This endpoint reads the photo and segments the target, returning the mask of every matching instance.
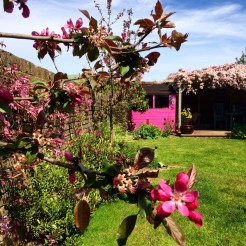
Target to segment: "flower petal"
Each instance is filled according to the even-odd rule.
[[[198,201],[196,200],[193,201],[195,202],[187,203],[186,202],[186,206],[187,206],[189,210],[195,210],[199,205]]]
[[[169,197],[173,195],[173,193],[172,189],[169,185],[168,186],[164,180],[160,180],[160,183],[159,181],[160,186],[163,191],[164,193],[165,191],[166,196],[170,196]]]
[[[190,203],[195,201],[198,196],[198,192],[196,191],[192,191],[190,192],[189,192],[182,196],[182,200],[185,202],[186,202]]]
[[[189,214],[189,219],[194,222],[195,222],[196,226],[201,227],[203,223],[202,222],[202,214],[199,213],[195,211],[190,211]]]
[[[179,193],[185,193],[183,192],[187,191],[188,187],[189,176],[186,174],[182,172],[178,174],[176,180],[175,185],[174,183],[175,190]]]
[[[163,203],[162,206],[162,210],[166,213],[170,213],[170,214],[175,211],[176,208],[175,203],[176,202],[171,201],[167,201]]]
[[[169,192],[168,194],[161,189],[158,189],[158,193],[159,199],[157,200],[166,201],[170,200],[171,195]]]
[[[178,210],[181,215],[185,216],[189,216],[189,211],[187,207],[187,206],[180,202],[179,204],[178,202]]]
[[[157,215],[160,217],[165,218],[163,217],[167,217],[172,213],[169,213],[165,212],[162,208],[162,204],[159,204],[157,208]]]
[[[160,200],[160,199],[159,195],[158,190],[153,189],[152,191],[151,189],[151,196],[153,200]]]

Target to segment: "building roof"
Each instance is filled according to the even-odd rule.
[[[168,83],[148,82],[143,82],[141,83],[142,87],[146,90],[147,95],[169,95],[171,93],[175,93],[170,84]]]

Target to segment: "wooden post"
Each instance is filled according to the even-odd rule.
[[[177,124],[178,128],[178,132],[180,132],[181,122],[181,118],[182,104],[182,90],[180,86],[178,89],[178,126]]]

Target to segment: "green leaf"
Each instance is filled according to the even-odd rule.
[[[118,36],[108,36],[104,39],[107,40],[113,40],[123,42],[122,38]]]
[[[117,176],[119,169],[118,171],[115,165],[111,165],[107,163],[105,165],[104,163],[103,172],[104,172],[110,175],[116,175]]]
[[[27,151],[26,154],[27,162],[25,163],[30,164],[34,159],[35,157],[36,159],[37,153],[33,153],[32,151]]]
[[[99,56],[99,51],[97,47],[95,46],[90,46],[88,52],[87,56],[88,56],[89,61],[92,62],[96,60]]]
[[[48,86],[47,82],[42,81],[38,80],[34,80],[36,81],[31,81],[30,83],[35,85],[39,85],[42,86],[40,85],[47,86]]]
[[[121,75],[124,76],[129,72],[130,68],[129,66],[121,66],[120,69]]]
[[[152,206],[151,201],[147,199],[143,193],[139,193],[138,198],[138,205],[140,209],[140,214],[142,218],[145,218],[151,214],[152,210]]]
[[[8,104],[4,102],[0,101],[0,112],[3,113],[12,114],[13,113],[12,110]]]
[[[76,42],[81,42],[84,37],[83,36],[81,33],[77,33],[79,34],[75,34],[73,38],[74,38],[74,42],[75,42],[78,43]]]
[[[135,226],[137,218],[137,215],[132,215],[127,217],[122,221],[122,222],[118,229],[117,236],[117,240],[118,246],[122,246],[126,245],[127,240],[130,235],[132,232]]]

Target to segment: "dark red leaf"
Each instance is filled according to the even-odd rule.
[[[68,77],[66,73],[59,72],[55,74],[54,77],[54,82],[62,79],[68,79]]]
[[[141,148],[137,153],[134,160],[134,165],[133,165],[135,169],[141,169],[145,167],[153,161],[154,157],[154,149],[149,148],[145,147],[146,148]]]
[[[95,31],[97,31],[98,27],[97,20],[92,17],[90,19],[89,26]]]
[[[154,178],[158,177],[159,173],[159,170],[155,170],[146,168],[143,168],[138,171],[133,174],[139,176],[139,178]]]
[[[80,12],[86,16],[90,21],[91,18],[89,12],[86,10],[81,10],[80,8]]]
[[[36,124],[36,128],[39,129],[43,129],[44,126],[47,121],[46,116],[44,110],[41,110],[38,114]]]
[[[135,25],[139,25],[140,27],[145,29],[153,26],[154,24],[154,22],[149,19],[145,18],[146,19],[141,19],[136,21],[134,24]]]
[[[193,164],[191,169],[189,170],[187,174],[188,174],[189,178],[188,187],[188,189],[191,189],[194,185],[196,181],[197,175],[197,173],[195,165]]]
[[[148,61],[148,65],[151,66],[155,65],[155,64],[157,61],[160,55],[160,53],[158,52],[152,52],[148,54],[145,58],[146,58],[150,61]]]
[[[103,188],[99,188],[99,192],[100,196],[103,200],[108,200],[108,194]]]
[[[179,226],[175,220],[171,217],[169,216],[163,220],[163,224],[167,231],[170,236],[181,246],[185,246],[186,244],[185,239],[181,230]]]
[[[161,2],[158,0],[155,6],[155,11],[157,19],[159,19],[161,16],[163,12],[163,10]]]
[[[85,230],[89,223],[90,217],[90,208],[86,200],[80,200],[76,205],[74,209],[74,218],[76,227],[81,230]]]
[[[110,76],[108,72],[107,72],[102,71],[97,73],[99,76],[104,77],[106,78]]]
[[[97,61],[94,66],[95,71],[96,70],[103,67],[103,64],[102,66],[101,61]]]

